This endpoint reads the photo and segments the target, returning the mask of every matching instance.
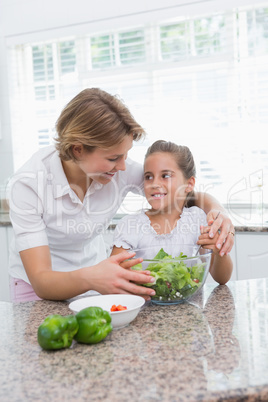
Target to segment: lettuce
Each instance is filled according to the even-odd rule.
[[[188,267],[183,260],[188,257],[182,253],[177,257],[173,258],[169,255],[161,248],[154,258],[155,262],[149,264],[146,269],[150,271],[152,276],[155,278],[155,282],[146,284],[144,286],[153,288],[156,293],[152,298],[153,300],[157,300],[165,302],[178,300],[182,300],[195,292],[201,285],[204,277],[205,269],[205,263],[198,263],[192,267]],[[138,270],[142,269],[142,264],[138,264],[132,268]]]
[[[170,257],[163,249],[162,247],[154,258],[155,259],[162,259],[166,257]]]

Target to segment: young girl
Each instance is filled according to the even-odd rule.
[[[134,142],[145,136],[143,128],[137,123],[126,106],[117,98],[97,88],[87,88],[77,95],[63,108],[56,125],[57,136],[55,145],[43,148],[31,157],[19,170],[10,181],[10,217],[14,231],[14,236],[10,249],[10,260],[9,269],[12,301],[36,300],[40,298],[55,300],[67,299],[92,290],[103,294],[112,293],[122,293],[141,294],[148,298],[155,292],[140,285],[154,279],[145,274],[122,268],[121,263],[136,254],[126,252],[107,258],[103,234],[129,190],[142,195],[143,171],[142,166],[126,157]],[[223,208],[213,197],[199,193],[196,198],[196,203],[200,206],[212,217],[220,210],[220,216],[210,230],[215,233],[221,227],[220,249],[224,254],[232,248],[233,240],[226,234],[234,228]],[[124,268],[130,268],[136,261],[124,262]]]
[[[185,146],[179,146],[173,143],[160,140],[155,142],[148,150],[145,156],[144,169],[144,190],[146,198],[152,208],[139,214],[126,216],[117,225],[114,236],[112,254],[116,254],[125,250],[140,250],[139,256],[146,258],[146,250],[152,249],[149,259],[162,248],[169,253],[170,246],[178,245],[182,247],[178,251],[188,254],[190,245],[200,244],[205,248],[213,250],[210,271],[213,278],[220,284],[224,284],[230,279],[232,272],[232,262],[229,255],[220,256],[217,244],[219,233],[212,239],[208,236],[211,222],[207,223],[205,211],[193,205],[195,180],[195,164],[190,150]],[[231,231],[228,236],[234,236]]]

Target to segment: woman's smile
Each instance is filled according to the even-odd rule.
[[[102,175],[108,178],[108,179],[112,179],[114,176],[116,172],[105,172],[100,174]]]

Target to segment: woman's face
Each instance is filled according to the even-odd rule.
[[[113,146],[107,150],[105,150],[98,148],[93,151],[89,153],[82,148],[81,153],[77,162],[76,162],[80,169],[89,177],[102,184],[106,184],[110,182],[116,172],[122,170],[122,171],[126,169],[125,162],[128,152],[132,147],[133,139],[133,135],[126,135],[123,141],[119,144]]]
[[[169,212],[175,209],[179,211],[183,208],[187,192],[188,180],[184,178],[182,171],[179,168],[172,154],[165,152],[159,152],[151,155],[146,158],[144,166],[144,189],[146,198],[154,211]]]

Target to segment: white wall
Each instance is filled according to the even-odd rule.
[[[127,0],[100,0],[96,1],[84,0],[0,0],[0,116],[1,124],[0,147],[0,186],[13,172],[12,147],[16,148],[16,144],[12,144],[11,135],[8,88],[7,45],[22,43],[29,41],[37,41],[75,34],[82,34],[98,30],[104,30],[114,27],[145,23],[145,22],[172,17],[176,10],[176,16],[180,11],[182,15],[187,15],[223,9],[230,5],[234,6],[252,4],[254,0],[137,0],[133,1]],[[21,132],[22,137],[28,133]]]
[[[10,124],[9,101],[8,91],[7,72],[7,63],[6,52],[5,39],[2,28],[3,28],[3,19],[4,17],[1,11],[1,3],[0,6],[0,186],[5,184],[6,179],[12,174],[13,170],[12,145]]]
[[[107,28],[120,24],[120,21],[129,19],[132,23],[142,23],[146,20],[172,18],[175,12],[184,15],[193,14],[224,9],[230,6],[233,7],[241,5],[253,4],[255,0],[137,0],[133,1],[127,0],[100,0],[96,1],[88,0],[15,0],[0,0],[0,9],[3,17],[1,22],[4,35],[9,41],[16,40],[18,35],[24,34],[26,38],[38,38],[53,35],[53,36],[68,32],[73,32],[77,33],[79,29],[84,33],[96,26]]]

